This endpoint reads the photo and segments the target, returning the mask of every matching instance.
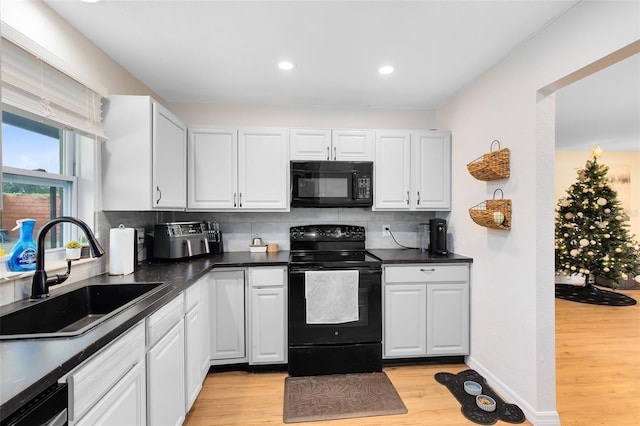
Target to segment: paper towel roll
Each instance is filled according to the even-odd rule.
[[[109,275],[126,275],[134,272],[134,258],[135,240],[134,242],[135,230],[132,228],[127,228],[121,225],[119,227],[110,229],[109,249]]]

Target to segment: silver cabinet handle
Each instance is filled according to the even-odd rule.
[[[327,158],[325,159],[330,160],[330,148],[331,147],[327,146]]]
[[[408,206],[410,204],[409,200],[410,196],[410,192],[408,190],[407,193],[407,198],[406,202]]]
[[[435,272],[436,270],[435,268],[431,268],[427,269],[421,268],[420,271],[423,272]]]
[[[338,148],[334,147],[333,146],[334,158],[333,157],[334,161],[337,159],[337,149]]]
[[[236,199],[237,195],[235,192],[233,195],[234,199],[233,206],[236,207],[237,207],[237,204]]]
[[[161,191],[158,185],[156,188],[157,193],[157,197],[156,204],[159,204],[160,199],[161,201],[162,195]]]
[[[239,207],[242,208],[242,193],[239,193]]]
[[[417,205],[420,205],[420,193],[421,192],[417,191]]]

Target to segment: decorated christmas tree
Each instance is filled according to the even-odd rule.
[[[584,168],[579,170],[577,181],[568,188],[566,197],[560,199],[557,206],[555,229],[555,266],[557,275],[582,275],[585,279],[585,285],[590,286],[595,276],[605,278],[614,289],[620,279],[634,278],[640,281],[640,254],[637,243],[629,231],[622,206],[607,177],[608,167],[597,162],[603,150],[598,146],[592,150],[592,160],[588,160]]]

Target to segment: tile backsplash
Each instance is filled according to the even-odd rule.
[[[293,226],[316,224],[343,224],[365,226],[367,234],[367,248],[400,248],[391,237],[382,236],[382,225],[389,224],[393,235],[399,244],[410,247],[418,247],[418,225],[435,217],[435,212],[384,212],[361,208],[297,208],[287,212],[219,212],[215,213],[197,212],[104,212],[98,225],[103,237],[108,235],[109,228],[116,227],[120,224],[135,228],[144,227],[147,232],[151,232],[156,223],[183,221],[217,221],[222,231],[225,251],[247,251],[253,237],[260,237],[266,243],[278,243],[281,250],[289,250],[289,228]]]

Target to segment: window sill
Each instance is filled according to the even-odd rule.
[[[0,257],[0,278],[7,280],[16,280],[18,279],[32,277],[35,271],[14,272],[7,269],[6,262],[10,257],[7,255]],[[66,259],[52,259],[46,261],[46,270],[48,274],[65,273],[67,266]],[[76,260],[72,260],[72,268],[77,265],[86,264],[94,261],[98,258],[89,257],[87,258],[83,258]]]

